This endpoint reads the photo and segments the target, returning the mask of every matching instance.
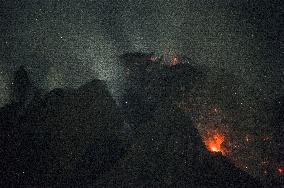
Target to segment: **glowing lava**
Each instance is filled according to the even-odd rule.
[[[171,63],[171,66],[177,65],[178,63],[178,61],[176,53],[174,51],[171,61],[170,65]]]
[[[221,133],[216,133],[211,136],[207,138],[206,138],[204,142],[208,150],[212,152],[221,152],[223,156],[224,154],[225,156],[225,153],[221,146],[224,141],[224,135],[220,134]]]
[[[277,171],[279,174],[283,174],[283,168],[279,168],[281,167],[277,168]]]

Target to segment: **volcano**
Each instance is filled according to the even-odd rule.
[[[1,153],[2,162],[1,166],[3,177],[0,184],[7,186],[78,186],[111,187],[138,187],[143,186],[150,187],[154,186],[169,187],[261,187],[260,183],[246,173],[237,168],[225,157],[217,153],[209,152],[203,142],[197,130],[192,123],[190,113],[186,113],[175,104],[185,89],[190,89],[192,84],[187,84],[189,79],[193,84],[199,74],[189,65],[162,66],[149,63],[144,72],[148,79],[144,80],[139,77],[131,77],[127,91],[124,99],[128,101],[128,106],[117,106],[103,81],[94,80],[81,86],[77,89],[55,89],[45,94],[37,95],[27,107],[23,113],[19,113],[19,104],[15,103],[8,105],[1,109],[1,148],[5,151]],[[125,131],[125,124],[131,124],[132,133]],[[218,137],[213,141],[220,145],[222,140]]]

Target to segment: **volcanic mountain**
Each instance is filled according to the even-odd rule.
[[[197,78],[193,71],[184,71],[192,68],[187,65],[177,65],[167,68],[157,69],[154,64],[149,73],[148,78],[152,78],[150,82],[145,81],[146,90],[139,87],[132,89],[133,93],[128,93],[128,107],[118,107],[108,91],[103,81],[97,80],[87,83],[77,89],[56,89],[46,94],[37,94],[25,109],[23,114],[18,111],[23,112],[19,103],[14,103],[1,108],[1,169],[2,173],[1,184],[11,186],[84,186],[107,187],[138,187],[143,186],[192,187],[261,187],[261,185],[253,178],[233,165],[219,153],[210,153],[204,145],[198,132],[192,124],[191,115],[177,107],[176,101],[184,89],[190,89],[190,84],[185,84]],[[131,132],[125,131],[125,124],[131,124]],[[138,89],[142,93],[138,96]]]

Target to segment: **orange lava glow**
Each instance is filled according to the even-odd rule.
[[[178,61],[176,53],[174,53],[171,60],[171,66],[179,64],[178,63]]]
[[[206,146],[209,151],[214,152],[220,152],[223,154],[221,155],[225,155],[225,153],[221,146],[224,141],[224,135],[220,134],[221,133],[217,133],[205,139],[205,141],[204,141]]]

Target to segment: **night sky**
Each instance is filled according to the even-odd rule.
[[[279,126],[275,119],[278,114],[277,109],[284,105],[281,99],[284,95],[283,32],[281,26],[283,11],[280,1],[240,1],[228,0],[224,1],[202,0],[124,0],[110,1],[88,0],[2,0],[0,4],[0,41],[1,45],[0,68],[0,105],[3,106],[10,102],[11,89],[13,84],[13,74],[21,64],[25,66],[34,84],[43,90],[47,91],[60,87],[77,87],[95,78],[106,80],[112,95],[118,103],[122,103],[121,99],[125,86],[125,76],[123,66],[118,63],[120,55],[127,52],[155,53],[158,57],[168,52],[175,52],[181,57],[187,57],[193,65],[208,72],[205,84],[186,96],[182,104],[185,109],[193,108],[197,113],[193,121],[204,139],[214,131],[224,135],[224,150],[226,155],[239,166],[254,176],[265,176],[265,169],[271,167],[277,174],[277,168],[284,168],[284,163],[279,153],[281,143],[274,138]]]

